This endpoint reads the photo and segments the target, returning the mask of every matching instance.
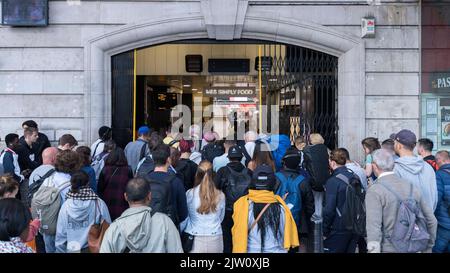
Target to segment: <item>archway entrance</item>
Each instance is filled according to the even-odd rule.
[[[268,41],[299,46],[312,49],[338,57],[338,105],[339,113],[338,118],[338,140],[339,146],[347,147],[350,153],[356,155],[355,160],[362,160],[363,156],[359,141],[364,138],[366,133],[365,92],[366,85],[365,72],[365,51],[364,42],[361,38],[338,31],[329,27],[319,25],[315,23],[301,21],[297,18],[279,17],[274,18],[271,14],[256,11],[249,14],[243,14],[239,24],[234,25],[237,33],[231,39],[247,39]],[[111,57],[134,49],[177,41],[195,39],[217,39],[206,25],[204,14],[198,13],[181,15],[174,12],[165,14],[164,17],[154,18],[145,22],[138,22],[121,27],[88,40],[85,45],[85,124],[85,139],[92,142],[96,139],[98,128],[106,124],[112,124],[112,72],[113,68]],[[209,26],[214,27],[214,22],[208,22]]]
[[[112,123],[115,139],[122,146],[132,140],[136,127],[145,124],[158,131],[164,132],[168,124],[175,121],[171,113],[175,106],[181,104],[185,105],[190,109],[191,121],[203,128],[205,123],[211,120],[214,128],[222,138],[232,135],[237,139],[244,139],[243,134],[249,130],[265,133],[282,133],[288,135],[293,143],[296,137],[302,136],[307,139],[310,133],[319,132],[325,137],[327,146],[331,149],[337,146],[337,76],[338,58],[322,52],[298,46],[263,41],[241,40],[221,43],[209,40],[193,40],[159,45],[119,54],[112,57],[111,89]],[[263,110],[262,104],[269,106]]]

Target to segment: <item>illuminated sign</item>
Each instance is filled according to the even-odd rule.
[[[202,91],[204,96],[215,97],[253,97],[257,94],[255,88],[251,87],[221,87],[219,88],[206,88]]]

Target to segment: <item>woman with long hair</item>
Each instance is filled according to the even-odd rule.
[[[190,253],[223,253],[223,243],[221,223],[224,217],[225,209],[225,197],[223,193],[217,189],[213,181],[213,174],[212,165],[209,161],[205,160],[200,162],[196,174],[194,187],[186,192],[189,215],[187,219],[187,224],[184,232],[195,237],[193,243]]]
[[[269,145],[264,142],[260,140],[255,141],[255,146],[252,160],[249,162],[248,167],[251,171],[253,171],[259,166],[265,164],[271,167],[272,167],[273,171],[275,171],[275,164]]]
[[[234,225],[232,229],[233,253],[286,253],[290,248],[299,247],[299,242],[296,224],[290,210],[280,196],[274,194],[273,191],[276,181],[275,175],[271,166],[264,164],[257,167],[253,174],[248,194],[235,201],[233,219]]]
[[[128,204],[124,198],[125,188],[129,180],[133,178],[132,170],[129,166],[124,152],[122,148],[116,147],[105,160],[105,165],[100,174],[98,185],[98,195],[104,200],[108,207],[111,218],[113,221],[117,218],[129,207]]]
[[[366,157],[365,158],[365,165],[364,167],[366,174],[367,177],[372,178],[372,180],[375,180],[376,178],[373,172],[372,167],[372,161],[373,161],[372,157],[372,153],[376,150],[381,148],[381,146],[377,138],[372,137],[368,137],[368,138],[363,139],[361,143]]]

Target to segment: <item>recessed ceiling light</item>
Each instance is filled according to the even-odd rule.
[[[183,87],[190,87],[192,85],[186,84],[184,84]]]
[[[190,90],[194,91],[197,91],[199,89],[194,88]]]

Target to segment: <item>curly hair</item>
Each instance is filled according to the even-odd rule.
[[[64,173],[71,174],[78,170],[82,167],[82,163],[83,163],[78,153],[75,152],[70,150],[65,150],[59,152],[56,157],[55,167],[56,171]]]

